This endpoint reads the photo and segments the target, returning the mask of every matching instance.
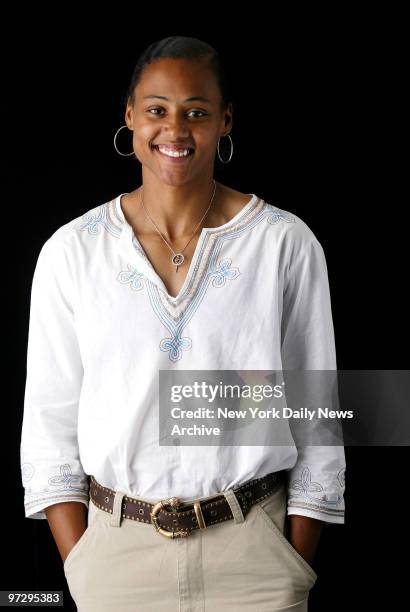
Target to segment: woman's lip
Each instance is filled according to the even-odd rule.
[[[177,163],[182,163],[186,161],[191,157],[192,157],[194,153],[194,149],[188,156],[169,156],[163,153],[158,149],[158,145],[153,145],[153,149],[162,157],[172,162]]]

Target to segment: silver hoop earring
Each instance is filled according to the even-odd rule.
[[[224,163],[229,163],[232,157],[233,153],[233,143],[230,134],[227,134],[228,138],[229,137],[231,144],[231,151],[229,159],[226,161],[223,160],[220,155],[219,146],[220,139],[219,138],[217,148],[218,150],[218,156],[221,162]]]
[[[114,146],[119,155],[124,156],[129,156],[134,155],[134,152],[128,153],[129,154],[124,154],[118,150],[116,143],[116,140],[117,136],[121,129],[125,128],[128,126],[124,125],[120,127],[115,134],[114,139]]]

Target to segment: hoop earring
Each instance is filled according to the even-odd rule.
[[[124,154],[118,150],[116,143],[116,140],[117,136],[121,129],[125,128],[128,126],[124,125],[120,127],[115,134],[114,139],[114,147],[120,156],[129,156],[134,155],[134,151],[130,153],[126,154]]]
[[[229,159],[226,161],[223,160],[220,155],[219,146],[220,138],[219,138],[217,147],[218,151],[218,156],[221,162],[224,163],[229,163],[232,157],[233,153],[233,143],[230,134],[227,134],[228,138],[229,137],[231,144],[231,151]]]

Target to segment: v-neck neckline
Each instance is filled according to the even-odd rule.
[[[256,194],[245,194],[251,197],[251,198],[234,217],[222,225],[211,228],[203,227],[199,237],[186,275],[183,283],[176,296],[171,296],[165,284],[153,266],[131,225],[127,220],[124,214],[121,204],[121,197],[129,194],[126,192],[118,195],[115,199],[115,211],[118,218],[123,222],[123,230],[121,234],[121,243],[123,240],[129,254],[140,255],[139,267],[143,273],[159,287],[170,301],[177,303],[184,294],[194,272],[205,236],[209,234],[216,234],[224,231],[235,225],[242,219],[243,219],[259,198]]]

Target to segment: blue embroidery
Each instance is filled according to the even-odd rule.
[[[300,479],[295,479],[289,483],[289,488],[299,492],[302,496],[315,502],[324,501],[328,504],[339,504],[342,498],[339,494],[336,500],[329,500],[327,495],[324,495],[318,498],[309,494],[312,493],[321,492],[325,490],[319,482],[312,482],[312,476],[308,467],[304,467],[301,473]],[[297,495],[291,493],[288,497],[293,497]]]
[[[52,477],[48,481],[48,483],[53,486],[57,486],[65,489],[69,489],[84,490],[80,485],[82,480],[82,476],[73,474],[71,468],[69,464],[65,464],[60,466],[60,475]]]
[[[191,349],[192,345],[191,339],[187,337],[182,337],[182,331],[186,326],[193,315],[197,307],[203,296],[210,281],[214,287],[219,288],[224,286],[227,280],[233,280],[241,274],[238,268],[230,268],[231,264],[231,259],[225,259],[216,266],[211,264],[211,270],[205,273],[204,281],[191,303],[184,312],[178,325],[174,325],[169,317],[160,316],[164,323],[171,333],[171,337],[165,338],[160,342],[159,346],[162,351],[169,351],[169,359],[174,362],[180,360],[182,356],[182,352]],[[154,289],[150,293],[153,305],[158,314],[160,314],[160,307],[157,296],[154,292],[156,288],[152,287]],[[221,245],[216,249],[219,252]],[[191,278],[195,277],[195,273]]]
[[[101,205],[82,215],[83,222],[75,224],[75,228],[81,231],[88,230],[88,234],[96,235],[100,233],[103,228],[107,230],[112,235],[118,238],[121,232],[121,229],[112,223],[108,215],[109,212],[108,207],[110,203],[106,203]]]
[[[215,271],[211,273],[211,277],[213,278],[212,283],[214,287],[221,287],[225,284],[226,280],[232,280],[238,277],[240,273],[238,268],[230,268],[232,259],[226,259],[219,263],[218,267]]]
[[[323,491],[323,486],[319,483],[311,481],[311,473],[309,468],[305,467],[302,471],[300,479],[293,480],[290,485],[290,488],[303,492],[303,493]]]
[[[122,271],[118,274],[117,279],[120,282],[124,284],[130,284],[131,289],[136,290],[141,290],[143,287],[143,283],[141,279],[143,276],[137,269],[129,264],[127,264],[128,271]]]
[[[182,358],[183,352],[192,349],[192,340],[188,337],[182,337],[183,328],[185,328],[190,318],[189,313],[193,313],[193,309],[188,308],[179,324],[175,325],[167,316],[166,320],[161,310],[158,294],[154,292],[158,290],[154,284],[143,276],[134,266],[127,264],[127,270],[120,271],[116,279],[123,284],[130,284],[131,288],[135,290],[141,290],[145,282],[149,288],[149,296],[152,304],[159,317],[170,332],[170,336],[162,339],[159,344],[160,351],[169,352],[169,358],[172,362],[176,362]],[[231,258],[220,261],[219,265],[210,271],[207,276],[208,281],[212,280],[212,285],[218,288],[224,286],[228,280],[233,280],[241,274],[238,268],[231,268]]]
[[[274,208],[272,205],[268,204],[268,205],[272,210],[272,212],[268,215],[267,220],[270,224],[276,224],[281,220],[282,220],[288,223],[295,222],[296,222],[295,218],[290,215],[289,213],[278,208]]]
[[[191,339],[187,337],[181,337],[179,332],[171,338],[165,338],[160,341],[159,347],[162,351],[169,352],[169,357],[171,361],[175,362],[182,358],[182,350],[187,350],[191,349],[192,343]]]

